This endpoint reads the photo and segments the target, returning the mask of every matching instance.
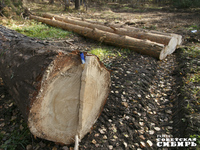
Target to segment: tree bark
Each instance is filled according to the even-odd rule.
[[[143,31],[135,28],[127,29],[129,28],[122,28],[110,26],[110,27],[98,24],[90,23],[90,22],[73,19],[60,17],[60,16],[49,14],[43,14],[43,17],[52,19],[53,18],[57,20],[72,24],[81,26],[93,29],[96,28],[104,31],[127,36],[139,39],[146,39],[151,41],[154,42],[162,44],[168,47],[168,52],[166,53],[170,54],[174,52],[178,44],[180,44],[176,35],[169,35],[160,33]]]
[[[54,0],[49,0],[49,4],[54,4]]]
[[[80,0],[75,0],[75,9],[78,9],[76,10],[80,9]]]
[[[53,19],[52,20],[50,19],[39,17],[31,15],[30,18],[30,19],[34,19],[41,22],[57,27],[67,30],[75,32],[86,37],[113,45],[125,48],[128,48],[142,54],[148,55],[156,58],[161,60],[163,59],[171,52],[168,46],[166,46],[163,44],[158,43],[147,40],[139,39],[127,36],[123,36],[113,33],[107,32],[94,28],[95,29],[80,26],[78,25],[57,21]]]
[[[69,10],[69,0],[64,0],[65,5],[64,10],[65,12],[68,8]]]
[[[50,18],[51,19],[53,18],[57,20],[66,22],[67,23],[78,25],[85,27],[92,28],[92,29],[96,28],[105,31],[118,34],[121,35],[125,35],[136,38],[141,39],[147,39],[154,42],[160,43],[166,45],[168,45],[171,40],[173,40],[175,42],[174,40],[178,40],[177,39],[168,35],[157,34],[149,32],[145,32],[141,31],[134,29],[136,30],[128,30],[123,28],[115,27],[111,26],[109,27],[102,25],[98,24],[94,24],[89,22],[78,20],[73,19],[69,18],[64,18],[57,15],[49,14],[43,14],[42,16],[46,18]]]
[[[83,20],[86,22],[93,24],[94,26],[99,25],[108,27],[114,29],[114,28],[123,29],[123,30],[126,29],[126,32],[133,32],[128,34],[132,34],[132,38],[133,37],[137,37],[142,39],[144,39],[142,38],[146,36],[141,36],[141,37],[137,35],[144,34],[152,34],[150,33],[154,34],[159,37],[160,36],[164,36],[164,37],[168,36],[169,37],[173,37],[177,39],[177,45],[181,45],[182,43],[182,36],[174,33],[158,32],[160,31],[150,30],[142,29],[134,27],[131,27],[127,25],[121,24],[120,26],[119,24],[105,23],[96,21],[92,21],[87,19],[83,19],[74,17],[70,17],[71,19],[80,21]],[[53,18],[51,17],[56,15],[48,14],[44,14],[44,17],[51,18]],[[149,40],[156,42],[154,39],[156,38],[154,38],[150,39],[149,37]],[[166,40],[162,40],[165,41],[162,43],[165,44]],[[137,33],[136,34],[136,35],[133,34]],[[162,39],[162,38],[160,39],[161,41]],[[159,40],[158,43],[160,43]]]
[[[72,52],[66,48],[65,51],[59,49],[59,47],[53,47],[52,45],[35,39],[29,38],[14,31],[8,29],[0,25],[0,75],[5,83],[27,122],[31,132],[36,136],[42,138],[60,143],[69,144],[74,143],[75,136],[77,136],[81,139],[88,133],[101,112],[107,98],[109,92],[110,82],[110,73],[99,60],[96,56],[85,54],[85,64],[82,64],[79,52]]]

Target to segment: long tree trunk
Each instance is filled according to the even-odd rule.
[[[99,26],[99,25],[108,27],[114,29],[122,29],[123,32],[125,28],[126,30],[126,32],[130,32],[129,35],[130,36],[135,37],[141,39],[142,39],[146,38],[145,34],[153,34],[152,38],[148,36],[149,40],[160,43],[166,44],[166,40],[163,40],[163,42],[158,40],[159,41],[154,40],[156,39],[155,36],[159,37],[162,36],[160,40],[167,37],[173,37],[177,39],[177,45],[181,45],[183,41],[182,40],[182,36],[174,33],[158,32],[160,31],[150,30],[142,29],[134,27],[131,27],[127,25],[122,24],[118,24],[106,23],[96,21],[92,21],[87,19],[72,17],[70,17],[72,20],[83,21],[93,24],[93,26]],[[42,14],[45,16],[43,17],[52,18],[53,15],[53,17],[58,19],[59,20],[59,16],[50,14]],[[64,22],[65,20],[65,18],[62,19]],[[138,36],[141,35],[143,36]],[[61,17],[60,19],[61,21]]]
[[[82,64],[79,52],[72,52],[66,48],[65,51],[59,49],[59,47],[53,47],[52,45],[35,39],[29,38],[14,31],[8,29],[0,25],[0,76],[3,80],[9,91],[28,123],[30,130],[35,136],[60,143],[69,144],[74,143],[75,136],[78,136],[81,140],[87,132],[88,133],[101,112],[107,98],[109,92],[110,82],[110,73],[99,60],[96,56],[85,54],[85,64]]]
[[[158,43],[147,40],[139,39],[127,36],[123,36],[113,33],[107,32],[94,28],[94,29],[68,23],[61,22],[59,21],[53,20],[31,15],[30,18],[50,25],[64,29],[75,32],[86,37],[96,40],[117,46],[118,46],[131,49],[139,53],[152,56],[161,60],[165,58],[170,52],[171,54],[171,48],[168,47],[170,46],[166,46],[163,44]]]
[[[50,18],[51,19],[53,18],[60,21],[64,21],[64,22],[73,24],[94,29],[95,28],[105,31],[118,34],[121,35],[125,35],[136,38],[141,39],[147,39],[154,42],[160,43],[166,45],[176,45],[172,47],[175,49],[177,44],[177,40],[176,37],[171,36],[167,35],[159,34],[148,32],[144,32],[140,30],[141,31],[134,29],[136,30],[129,30],[122,28],[116,27],[112,27],[114,26],[108,27],[103,25],[90,23],[91,22],[81,21],[77,20],[68,18],[64,18],[57,15],[49,14],[43,14],[42,16],[46,18]]]
[[[89,22],[75,19],[65,18],[56,15],[50,14],[42,14],[43,17],[52,19],[53,18],[57,20],[76,25],[78,25],[89,28],[93,29],[95,28],[108,32],[114,33],[116,34],[128,36],[139,39],[146,39],[151,41],[154,42],[162,44],[168,47],[168,52],[166,53],[170,54],[174,52],[178,44],[179,45],[180,45],[182,41],[182,36],[174,34],[169,34],[161,33],[154,31],[149,31],[149,32],[135,28],[132,27],[122,28],[114,26],[111,25],[110,27],[108,26],[97,24],[96,24]]]

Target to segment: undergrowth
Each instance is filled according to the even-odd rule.
[[[115,52],[110,49],[106,48],[93,48],[90,52],[90,53],[95,55],[99,57],[100,61],[101,60],[108,58],[116,57],[117,55]]]
[[[99,57],[101,61],[102,60],[109,58],[124,57],[125,57],[130,54],[134,54],[134,52],[128,49],[122,48],[122,49],[111,46],[107,47],[102,46],[98,48],[92,48],[89,53],[93,54]]]
[[[63,39],[69,36],[72,32],[67,31],[57,28],[50,26],[47,25],[39,22],[36,22],[32,20],[31,21],[27,21],[24,25],[14,25],[10,28],[16,30],[18,32],[27,36],[42,39]]]

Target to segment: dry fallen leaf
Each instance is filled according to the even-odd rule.
[[[126,107],[128,107],[128,103],[126,102],[122,102],[121,104]]]
[[[97,143],[95,139],[93,139],[92,142],[94,144],[96,144]]]

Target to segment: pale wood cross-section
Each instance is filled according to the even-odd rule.
[[[78,51],[73,52],[69,49],[61,50],[57,47],[39,40],[27,37],[14,31],[1,26],[0,27],[0,76],[7,87],[9,92],[12,96],[19,108],[28,124],[29,129],[35,136],[59,143],[67,144],[71,144],[80,139],[91,130],[91,128],[99,116],[102,110],[110,91],[110,73],[96,56],[84,53],[86,62],[82,65],[80,54]]]

